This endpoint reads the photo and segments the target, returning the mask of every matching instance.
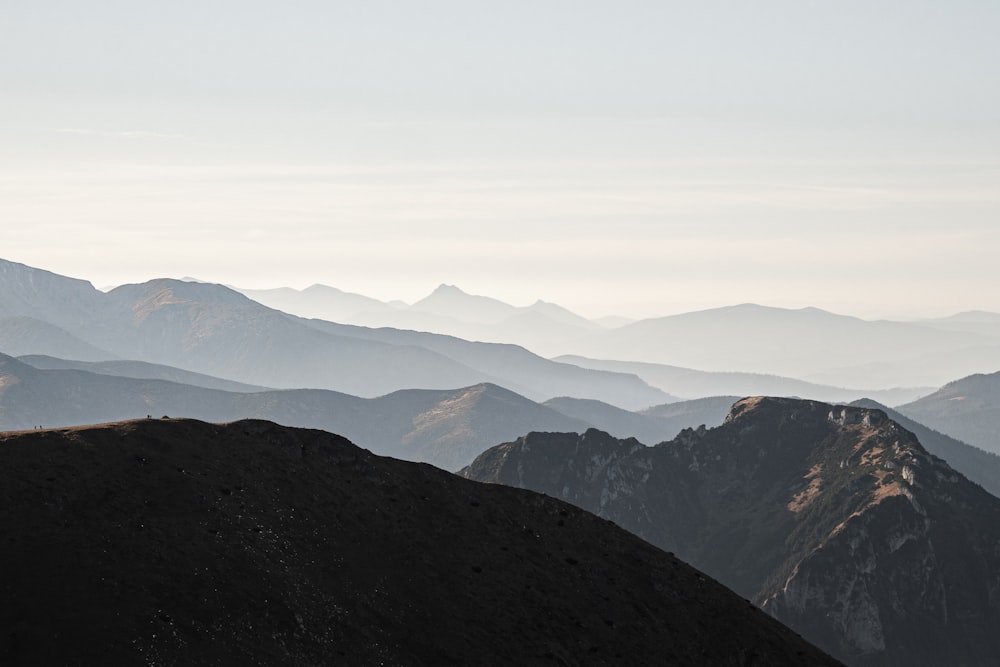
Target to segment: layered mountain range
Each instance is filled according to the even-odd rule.
[[[499,384],[536,400],[565,395],[602,400],[626,408],[638,409],[670,400],[670,396],[631,375],[585,369],[544,359],[518,346],[471,342],[436,334],[384,329],[379,330],[299,318],[266,307],[220,285],[160,279],[139,285],[124,285],[104,294],[85,282],[0,260],[0,351],[12,355],[36,354],[87,361],[132,360],[165,365],[241,383],[278,388],[322,388],[363,396],[377,396],[396,390],[414,388],[449,389],[486,382]]]
[[[1000,371],[988,374],[977,374],[948,383],[939,390],[916,401],[898,407],[900,412],[931,427],[954,436],[965,442],[994,453],[1000,454]]]
[[[0,354],[0,430],[28,429],[37,426],[58,427],[164,415],[185,416],[210,421],[230,421],[242,418],[268,419],[282,424],[334,431],[375,452],[455,470],[467,464],[487,448],[530,431],[583,431],[594,426],[625,436],[634,435],[651,444],[671,437],[686,426],[720,423],[734,398],[724,397],[667,404],[636,413],[592,400],[561,397],[538,403],[496,385],[484,383],[454,390],[402,390],[370,399],[327,390],[269,390],[143,362],[81,362],[36,355],[16,359]]]
[[[477,479],[543,491],[594,512],[695,564],[843,660],[855,665],[988,664],[1000,651],[988,629],[997,622],[1000,596],[1000,450],[996,438],[1000,374],[970,376],[933,389],[967,370],[987,371],[1000,355],[1000,316],[980,312],[914,323],[861,321],[813,309],[793,311],[747,305],[631,323],[592,322],[544,301],[522,309],[444,285],[416,304],[385,303],[323,287],[260,295],[272,308],[222,285],[162,279],[100,292],[87,283],[0,259],[0,430],[27,429],[11,439],[11,473],[2,488],[16,536],[7,541],[17,567],[41,564],[29,587],[4,590],[24,608],[31,586],[55,596],[60,587],[143,615],[150,600],[168,600],[149,627],[128,625],[119,636],[110,617],[97,619],[96,629],[116,642],[112,657],[142,655],[146,662],[185,662],[205,638],[236,637],[242,655],[219,654],[214,661],[325,663],[335,654],[349,662],[480,662],[469,647],[489,645],[476,626],[448,625],[432,645],[411,637],[413,600],[433,595],[408,579],[403,562],[386,557],[365,570],[359,555],[377,549],[397,550],[411,566],[423,551],[459,548],[462,554],[422,557],[437,585],[468,586],[439,571],[501,572],[489,586],[526,585],[520,596],[535,613],[510,612],[501,633],[535,623],[517,648],[493,648],[505,663],[642,664],[651,660],[696,664],[799,664],[754,618],[716,609],[732,635],[718,647],[706,648],[721,627],[700,621],[694,645],[678,643],[672,619],[668,650],[631,638],[674,614],[659,600],[644,602],[615,618],[583,615],[580,585],[537,563],[524,575],[502,554],[492,561],[462,540],[514,539],[494,531],[499,516],[525,527],[535,524],[507,504],[477,529],[482,512],[448,506],[468,492],[427,469],[358,452],[334,436],[254,422],[220,426],[168,419],[166,415],[229,423],[249,417],[338,433],[380,454],[429,463]],[[153,555],[167,552],[183,569],[223,559],[212,580],[265,578],[264,597],[308,610],[276,621],[246,586],[181,604],[180,575]],[[580,556],[559,546],[558,557],[576,573],[585,561],[613,578],[584,574],[608,609],[618,609],[619,560],[614,550]],[[38,639],[42,622],[21,623],[13,610],[3,650],[24,663],[68,660]],[[419,477],[450,498],[434,510],[398,512],[399,490]],[[428,607],[434,617],[450,605],[484,619],[479,605],[444,595]],[[364,477],[381,491],[347,500],[322,484],[364,485]],[[84,547],[83,570],[36,553]],[[63,613],[51,629],[76,642],[79,617]],[[319,308],[317,299],[334,299],[355,314],[335,321]],[[355,537],[354,524],[370,529],[382,519],[398,536]],[[332,571],[316,565],[327,552],[363,568]],[[783,398],[738,399],[757,392],[855,403],[847,406]],[[440,537],[456,526],[465,537],[427,545],[409,529]],[[243,616],[211,619],[221,609],[248,601],[257,606]],[[347,477],[324,473],[329,452],[335,465],[362,461]],[[502,609],[516,608],[516,591],[486,593]],[[145,417],[102,429],[41,429]],[[76,579],[104,576],[114,590],[95,592]],[[133,549],[155,565],[129,570],[123,558]],[[589,528],[571,538],[607,546],[606,537]],[[244,517],[275,541],[255,546]],[[375,583],[370,591],[342,585],[339,575]],[[68,572],[48,588],[38,583],[49,568]],[[531,559],[536,529],[523,535],[528,550],[510,558]],[[799,662],[825,664],[808,650],[795,647]],[[325,503],[346,507],[327,527]],[[250,622],[270,629],[270,637],[251,639]],[[562,506],[556,527],[582,514]],[[684,589],[683,604],[700,605],[696,589]],[[332,534],[354,546],[328,551]],[[178,491],[195,495],[178,504],[166,497]],[[304,475],[302,492],[281,489]],[[598,620],[618,633],[590,632]],[[193,544],[175,553],[163,540]],[[397,547],[396,539],[415,539],[413,550]],[[113,463],[106,471],[91,472],[101,458]],[[208,536],[184,532],[211,524]],[[125,541],[98,544],[101,534]],[[43,526],[36,541],[28,525]]]
[[[1000,653],[1000,636],[994,631],[1000,621],[1000,501],[926,451],[914,435],[879,410],[789,399],[749,398],[735,404],[721,427],[685,430],[673,440],[649,447],[594,430],[579,434],[533,433],[487,451],[461,473],[469,478],[536,490],[570,502],[613,521],[714,576],[832,654],[853,665],[991,665]]]
[[[253,421],[216,425],[188,420],[143,420],[93,427],[5,434],[0,439],[0,521],[4,527],[0,558],[7,575],[0,584],[0,662],[6,665],[70,664],[413,665],[483,664],[592,665],[710,664],[740,666],[839,664],[714,580],[620,528],[564,502],[527,491],[474,483],[430,466],[377,457],[332,434]]]
[[[458,470],[490,447],[532,431],[583,431],[595,427],[621,438],[634,437],[644,444],[654,444],[671,438],[684,428],[720,425],[738,397],[716,397],[669,403],[634,412],[594,400],[559,397],[539,403],[493,384],[484,383],[454,390],[402,390],[371,399],[327,390],[273,390],[226,381],[165,366],[126,361],[80,362],[35,355],[14,359],[0,353],[0,430],[28,429],[36,426],[57,427],[163,415],[184,416],[210,421],[230,421],[242,418],[266,419],[287,425],[322,429],[338,433],[379,454],[430,463],[447,470]],[[993,494],[1000,497],[1000,456],[980,450],[923,426],[870,400],[865,405],[883,408],[916,433],[930,451],[942,457]]]
[[[894,405],[912,400],[955,378],[995,369],[1000,361],[1000,313],[970,312],[943,318],[914,321],[869,321],[812,308],[787,309],[745,304],[636,321],[587,320],[559,306],[542,302],[519,308],[488,297],[468,294],[453,285],[442,285],[425,298],[410,305],[399,302],[386,303],[319,285],[303,290],[242,290],[253,298],[287,312],[355,324],[435,331],[472,339],[519,344],[546,356],[575,355],[561,359],[592,368],[623,370],[622,362],[629,362],[628,370],[670,394],[691,398],[723,394],[760,394],[807,397],[827,401],[849,401],[865,396]]]
[[[559,396],[599,400],[631,411],[675,400],[722,395],[764,394],[843,402],[869,397],[891,406],[912,401],[957,377],[990,370],[1000,356],[1000,329],[986,313],[920,322],[869,322],[812,309],[788,310],[747,305],[608,327],[580,317],[555,304],[538,303],[522,309],[445,285],[413,306],[382,303],[384,313],[413,312],[475,324],[465,337],[513,344],[474,342],[442,333],[457,330],[429,322],[394,322],[395,327],[374,328],[280,312],[221,285],[164,279],[99,292],[88,283],[0,259],[0,351],[13,356],[36,354],[83,361],[132,360],[172,366],[241,383],[278,388],[320,388],[371,397],[406,388],[452,388],[490,381],[537,401]],[[296,291],[300,299],[270,301],[309,315],[324,311]],[[339,293],[355,305],[381,303],[367,297]],[[535,344],[533,332],[545,332],[551,344]],[[338,290],[316,287],[324,295]],[[537,352],[559,356],[550,361]]]

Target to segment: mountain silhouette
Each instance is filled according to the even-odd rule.
[[[926,451],[913,435],[879,411],[807,401],[757,397],[736,402],[722,427],[684,431],[673,440],[648,448],[633,440],[619,440],[596,430],[581,435],[533,433],[485,452],[461,473],[469,478],[536,490],[573,503],[613,521],[711,574],[832,654],[852,665],[984,665],[1000,654],[1000,595],[1000,501]]]
[[[143,420],[75,429],[0,435],[0,518],[5,530],[0,554],[6,572],[1,613],[0,657],[5,665],[68,664],[379,664],[402,665],[495,664],[633,665],[662,664],[765,665],[833,665],[837,663],[712,579],[608,522],[565,503],[527,491],[474,483],[429,466],[377,457],[332,434],[251,420],[219,425],[187,420]]]

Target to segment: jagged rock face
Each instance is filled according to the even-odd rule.
[[[855,665],[990,665],[1000,652],[1000,510],[1000,502],[924,450],[913,436],[879,411],[788,399],[750,398],[736,403],[721,428],[683,431],[675,440],[649,448],[592,431],[585,434],[533,434],[486,452],[462,473],[470,478],[531,488],[563,498],[612,520],[711,574],[841,659]]]
[[[474,483],[430,466],[377,457],[330,433],[249,421],[218,425],[188,420],[149,419],[95,427],[0,434],[0,560],[5,576],[0,579],[0,663],[7,665],[71,664],[366,665],[789,665],[832,665],[836,662],[710,578],[610,523],[563,502],[523,490]]]

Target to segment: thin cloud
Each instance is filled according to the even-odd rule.
[[[56,128],[52,130],[55,133],[116,139],[137,140],[172,141],[185,138],[182,135],[143,130],[126,130],[114,131],[100,130],[89,128]]]

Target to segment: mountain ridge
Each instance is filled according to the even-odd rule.
[[[590,430],[584,434],[532,434],[486,451],[461,473],[470,478],[528,488],[562,498],[609,519],[705,570],[842,660],[854,665],[981,664],[1000,653],[1000,640],[993,631],[1000,612],[1000,501],[923,449],[913,434],[891,421],[883,411],[791,399],[755,397],[736,402],[722,427],[687,429],[671,441],[650,447]]]
[[[364,396],[379,396],[399,389],[422,387],[442,389],[491,381],[542,400],[555,395],[579,392],[580,396],[613,400],[620,395],[629,407],[644,407],[659,402],[663,394],[634,377],[589,371],[558,365],[522,349],[404,331],[394,333],[298,318],[262,305],[222,285],[159,279],[136,285],[123,285],[103,294],[87,283],[8,262],[0,262],[0,311],[12,317],[32,314],[54,323],[83,344],[98,345],[109,352],[107,357],[161,364],[246,384],[282,388],[321,388]],[[52,344],[38,349],[36,335],[26,329],[22,337],[8,342],[19,355],[34,354],[73,358]],[[487,364],[500,376],[474,364]],[[88,354],[85,361],[98,361],[97,354]],[[74,307],[61,308],[66,301]]]

